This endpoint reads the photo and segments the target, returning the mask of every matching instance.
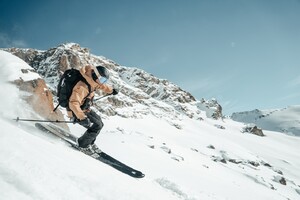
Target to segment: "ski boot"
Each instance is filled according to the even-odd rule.
[[[88,145],[86,148],[80,147],[79,148],[80,151],[88,155],[91,155],[95,153],[95,151],[93,150],[91,145]]]
[[[102,152],[96,144],[92,144],[91,147],[94,152],[100,154]]]
[[[94,158],[97,158],[101,156],[96,152],[93,150],[92,145],[89,145],[85,148],[79,147],[79,150],[85,154],[90,156]]]

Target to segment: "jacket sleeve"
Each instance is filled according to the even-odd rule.
[[[79,120],[82,120],[86,118],[87,117],[84,112],[80,107],[82,104],[84,100],[84,99],[88,94],[88,89],[81,85],[77,86],[77,84],[73,89],[73,91],[69,100],[69,107],[73,112]]]

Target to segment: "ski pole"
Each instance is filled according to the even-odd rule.
[[[101,97],[97,98],[93,100],[94,102],[106,97],[111,95],[113,94],[108,94],[106,95],[105,95]]]
[[[45,122],[60,123],[74,123],[74,121],[66,121],[52,120],[43,120],[29,119],[20,119],[18,116],[16,119],[12,119],[16,121],[16,122],[20,121],[24,121],[35,122]]]

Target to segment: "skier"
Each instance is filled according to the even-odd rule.
[[[78,145],[83,152],[88,154],[92,154],[96,152],[100,153],[101,151],[94,143],[103,126],[103,123],[100,116],[90,108],[93,103],[94,92],[99,89],[103,91],[108,94],[112,94],[114,95],[119,94],[117,90],[105,84],[109,77],[108,70],[104,67],[100,66],[94,67],[90,65],[81,68],[80,71],[81,74],[86,81],[79,81],[74,87],[71,95],[69,99],[69,106],[67,107],[68,115],[69,117],[74,119],[74,121],[87,129],[85,133],[78,139]]]

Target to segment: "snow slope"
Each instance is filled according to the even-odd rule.
[[[53,136],[36,130],[31,122],[16,122],[11,119],[17,116],[27,117],[29,112],[33,112],[29,106],[18,98],[22,95],[13,84],[8,83],[8,74],[16,78],[23,75],[18,74],[20,68],[31,68],[19,59],[7,53],[0,51],[0,73],[1,86],[0,90],[2,94],[0,122],[1,131],[0,136],[0,189],[1,199],[113,199],[173,199],[199,199],[203,200],[244,199],[270,199],[279,200],[300,198],[300,167],[299,150],[300,138],[284,135],[277,132],[265,131],[266,137],[259,137],[254,135],[240,133],[243,124],[227,119],[223,121],[210,119],[202,112],[203,122],[183,116],[175,122],[180,125],[182,129],[177,129],[164,119],[149,115],[137,119],[117,117],[103,117],[104,127],[96,142],[102,150],[124,162],[144,172],[147,176],[142,179],[135,179],[123,174],[108,166],[68,147],[64,142]],[[80,126],[71,124],[70,129],[75,135],[80,136],[85,130]],[[226,129],[217,128],[222,126]]]
[[[16,87],[12,85],[12,82],[18,79],[22,79],[26,81],[32,80],[41,77],[37,73],[31,72],[32,68],[29,66],[22,60],[14,56],[7,52],[0,50],[0,83],[1,87],[0,92],[1,101],[0,108],[0,116],[8,117],[12,118],[18,115],[23,115],[26,117],[32,114],[26,107],[24,107],[25,102],[21,100],[21,95],[26,95],[26,92],[21,93]],[[22,70],[26,70],[28,73],[22,73]]]

